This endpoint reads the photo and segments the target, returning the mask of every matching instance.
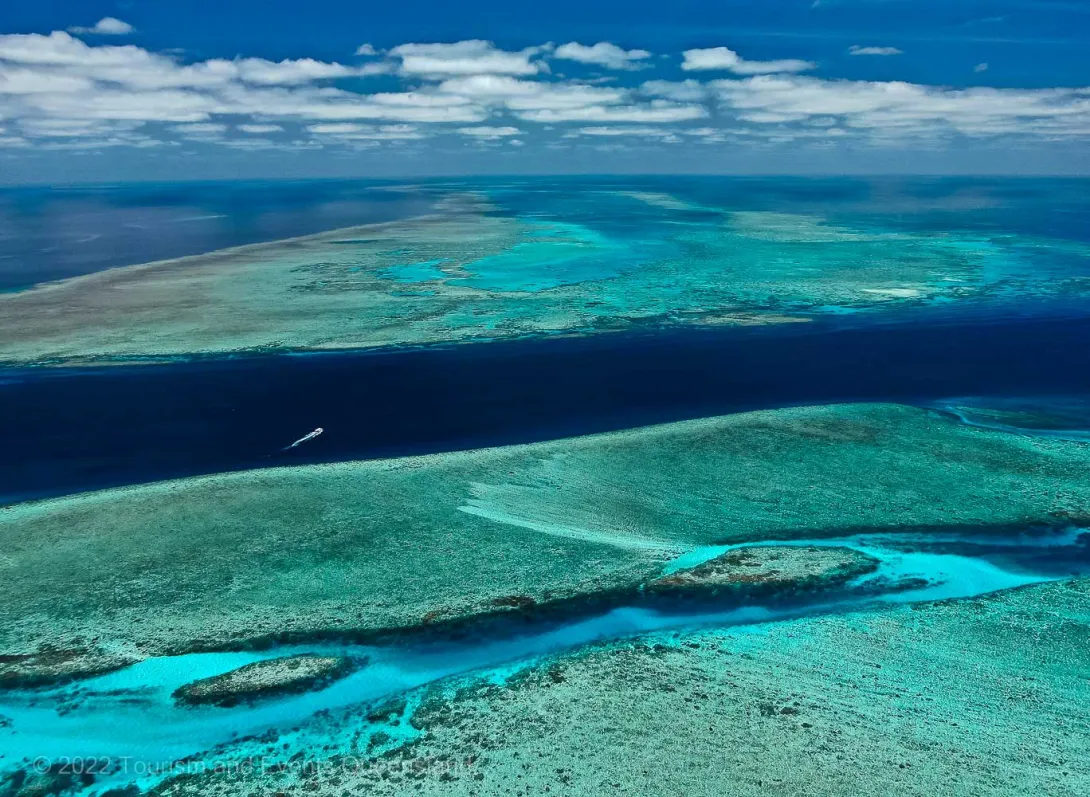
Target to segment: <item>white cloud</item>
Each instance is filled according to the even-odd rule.
[[[709,93],[707,87],[698,81],[690,79],[684,81],[676,82],[659,80],[646,82],[641,85],[640,90],[644,95],[663,98],[680,102],[699,102],[707,99]]]
[[[1090,89],[1002,89],[988,88],[952,89],[899,82],[829,81],[803,76],[770,75],[737,80],[720,80],[709,84],[718,94],[723,105],[737,113],[739,119],[756,124],[794,124],[817,120],[828,126],[829,117],[836,117],[843,127],[873,135],[924,136],[954,133],[969,136],[1016,134],[1084,135],[1090,132]]]
[[[628,95],[626,91],[618,88],[593,86],[576,83],[552,83],[524,80],[506,76],[479,75],[470,77],[449,79],[443,82],[436,88],[441,95],[461,97],[465,100],[478,102],[491,106],[498,106],[513,110],[531,110],[579,108],[597,104],[622,103]]]
[[[794,73],[816,68],[816,63],[795,59],[788,59],[768,61],[749,61],[744,59],[734,51],[724,47],[705,49],[695,49],[684,51],[682,69],[686,71],[713,70],[726,70],[742,75],[753,75],[775,73]]]
[[[904,54],[901,50],[895,47],[865,46],[854,45],[849,49],[849,53],[854,56],[892,56]]]
[[[206,121],[210,115],[225,107],[213,97],[188,91],[164,90],[149,92],[135,92],[125,89],[97,89],[93,94],[85,95],[74,93],[47,93],[34,96],[27,107],[37,115],[61,118],[141,121],[196,122]]]
[[[974,73],[981,73],[987,71],[989,67],[989,63],[983,62],[974,66]]]
[[[571,121],[600,122],[604,123],[619,122],[664,123],[693,120],[708,117],[708,110],[701,105],[681,104],[658,100],[643,104],[609,106],[595,105],[563,109],[548,109],[518,112],[514,115],[523,120],[547,123]]]
[[[237,69],[238,78],[245,82],[263,85],[294,85],[335,78],[381,74],[391,71],[389,65],[379,64],[370,64],[359,67],[350,67],[335,63],[327,63],[308,58],[275,62],[254,58],[248,58],[229,62]]]
[[[135,89],[210,88],[240,81],[257,85],[296,85],[335,78],[372,75],[391,71],[391,65],[376,63],[353,67],[307,59],[272,61],[256,58],[230,60],[216,59],[184,65],[169,57],[151,53],[134,45],[112,46],[91,46],[63,32],[53,32],[47,36],[38,34],[0,35],[0,67],[5,62],[35,69],[43,77],[59,78],[76,76],[80,79],[119,84]]]
[[[107,17],[100,19],[93,27],[84,27],[76,26],[68,29],[71,33],[102,35],[125,35],[135,32],[133,26],[121,20],[111,17]]]
[[[468,106],[474,102],[472,98],[455,94],[447,94],[431,90],[427,91],[385,92],[366,96],[371,103],[387,106],[422,107],[441,108],[449,107]]]
[[[374,56],[379,55],[379,51],[374,46],[369,43],[364,43],[357,48],[354,55],[361,56]]]
[[[187,138],[217,138],[227,131],[227,125],[218,123],[192,123],[194,124],[176,125],[172,129]]]
[[[39,137],[50,138],[75,138],[128,132],[138,127],[141,123],[125,122],[115,122],[95,120],[59,119],[25,119],[18,122],[23,134],[35,138]]]
[[[521,135],[523,131],[511,126],[478,126],[476,127],[467,127],[459,128],[455,131],[463,135],[488,140],[495,140],[506,137]]]
[[[950,136],[1017,136],[1047,139],[1090,136],[1090,89],[959,89],[894,82],[826,80],[789,73],[813,66],[803,61],[748,62],[726,47],[685,52],[687,70],[727,69],[743,76],[726,80],[652,80],[633,87],[622,83],[565,79],[549,75],[545,59],[549,53],[597,64],[642,62],[642,51],[625,51],[608,44],[531,47],[512,53],[480,40],[447,44],[409,44],[393,49],[385,59],[350,65],[305,58],[276,61],[244,57],[191,62],[131,45],[90,45],[63,32],[0,35],[0,118],[5,125],[3,146],[92,151],[104,147],[149,147],[194,142],[247,149],[356,148],[400,145],[447,131],[485,142],[522,142],[532,123],[578,127],[549,136],[544,146],[566,146],[563,136],[597,138],[596,146],[623,145],[627,138],[666,143],[756,142],[761,147],[793,140],[819,142],[851,137],[886,145],[912,138],[928,147]],[[409,87],[367,93],[354,84],[338,85],[335,80],[393,71],[409,79]],[[298,124],[306,131],[297,138],[288,134]],[[704,119],[702,128],[679,124]]]
[[[57,66],[79,66],[85,68],[92,68],[104,66],[150,66],[160,62],[169,62],[169,59],[154,55],[133,45],[115,46],[90,46],[62,31],[55,31],[48,35],[34,34],[14,34],[0,35],[0,60],[23,64],[35,64]]]
[[[640,49],[626,50],[608,42],[600,42],[590,46],[583,45],[575,42],[570,42],[557,48],[553,54],[555,58],[570,60],[586,64],[593,64],[612,69],[627,70],[637,69],[641,67],[640,61],[650,58],[653,54],[648,51]]]
[[[547,65],[541,61],[533,61],[534,57],[545,51],[547,47],[533,47],[515,52],[499,50],[493,43],[482,40],[469,40],[453,43],[409,43],[392,48],[388,54],[400,60],[400,74],[430,77],[494,74],[526,76],[548,71]]]
[[[509,111],[521,120],[545,123],[573,121],[622,122],[642,122],[661,123],[701,118],[708,114],[704,105],[672,102],[662,99],[641,102],[633,91],[616,87],[593,86],[581,83],[552,83],[519,79],[507,76],[480,75],[471,77],[450,79],[437,86],[438,93],[461,97],[491,108]]]
[[[54,92],[80,92],[93,90],[94,85],[93,81],[83,76],[47,72],[37,69],[6,65],[0,61],[0,95],[9,95],[34,94]]]
[[[360,141],[390,141],[417,140],[427,137],[414,125],[390,125],[376,126],[351,123],[327,123],[307,126],[308,132],[320,136],[331,136],[341,140]]]
[[[565,134],[568,139],[582,136],[603,137],[610,137],[631,136],[649,138],[670,139],[674,140],[679,131],[663,128],[636,125],[608,126],[584,127]]]

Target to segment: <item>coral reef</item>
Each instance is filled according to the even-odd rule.
[[[346,658],[299,655],[262,660],[222,674],[187,684],[174,692],[175,699],[184,704],[229,707],[262,699],[318,689],[347,674],[358,664]]]

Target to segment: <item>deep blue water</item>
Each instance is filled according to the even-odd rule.
[[[931,403],[950,396],[1090,395],[1090,317],[943,320],[938,316],[914,316],[912,321],[836,328],[830,324],[792,325],[786,328],[651,331],[577,338],[463,344],[411,350],[252,357],[157,365],[6,371],[0,377],[0,501],[59,494],[105,486],[254,467],[431,452],[532,441],[757,408],[859,400]],[[288,453],[280,450],[320,425],[326,433]]]
[[[712,176],[643,176],[639,177],[575,177],[476,179],[432,184],[450,189],[470,187],[487,192],[507,212],[521,215],[552,214],[608,232],[620,232],[629,227],[661,222],[662,210],[632,202],[618,203],[597,191],[637,191],[663,193],[705,208],[732,211],[755,211],[818,215],[831,222],[852,226],[872,224],[896,230],[923,233],[966,231],[984,234],[1041,236],[1090,243],[1090,178],[879,177],[734,177]],[[691,213],[698,217],[707,213],[695,208]]]
[[[292,237],[360,224],[388,221],[421,214],[432,208],[432,196],[409,188],[399,189],[387,182],[358,181],[265,181],[0,188],[0,291],[20,289],[37,283],[95,272],[105,269],[209,252],[224,248]]]

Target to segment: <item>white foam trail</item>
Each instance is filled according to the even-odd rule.
[[[321,426],[281,450],[286,451],[294,448],[317,437],[322,434],[324,430]]]

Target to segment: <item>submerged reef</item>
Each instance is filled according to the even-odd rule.
[[[496,192],[466,190],[444,196],[433,215],[116,269],[0,295],[0,362],[52,364],[149,360],[231,352],[346,349],[563,334],[586,334],[644,326],[781,324],[808,320],[816,316],[928,304],[948,307],[965,303],[1082,296],[1087,292],[1085,269],[1090,250],[1074,241],[951,230],[924,232],[883,226],[870,215],[835,220],[812,214],[717,208],[649,192],[578,191],[557,195],[530,214],[506,207]],[[572,211],[573,196],[587,205]]]
[[[744,593],[749,596],[772,595],[821,589],[844,584],[852,579],[874,572],[879,565],[876,558],[850,548],[804,546],[790,547],[770,545],[731,550],[697,566],[664,575],[649,582],[646,589],[661,594],[717,595],[721,593],[736,594]]]
[[[0,687],[29,687],[44,683],[53,683],[93,676],[125,667],[138,659],[131,656],[106,651],[96,647],[78,647],[58,648],[47,643],[42,645],[34,653],[0,654]]]
[[[87,772],[75,772],[70,765],[56,764],[43,771],[33,771],[19,770],[6,774],[0,774],[0,797],[49,797],[74,794],[92,785],[96,779],[94,774]],[[127,794],[109,796],[111,797],[129,797],[140,793],[138,789]]]
[[[1090,521],[1090,482],[1085,478],[1088,450],[1078,442],[1019,436],[971,427],[940,413],[896,405],[843,405],[754,412],[536,444],[398,459],[249,471],[96,492],[9,507],[0,514],[4,575],[0,582],[0,655],[19,661],[20,679],[55,674],[48,650],[86,650],[84,667],[108,667],[118,661],[203,650],[267,646],[280,641],[357,636],[467,618],[544,610],[556,604],[624,593],[661,576],[666,563],[693,547],[769,540],[818,539],[867,532],[983,532],[1032,526],[1064,527]]]
[[[347,658],[309,655],[297,655],[261,660],[226,673],[187,684],[173,692],[174,699],[184,704],[229,707],[243,703],[321,688],[346,675],[358,664]]]
[[[661,633],[545,658],[513,673],[503,681],[471,675],[434,684],[411,693],[394,709],[362,706],[314,717],[292,732],[286,749],[282,740],[254,741],[247,753],[255,758],[296,756],[291,766],[270,767],[241,780],[232,772],[168,781],[154,790],[160,797],[221,797],[250,792],[317,795],[366,794],[482,795],[564,793],[653,795],[882,794],[1020,794],[1081,795],[1090,790],[1090,763],[1084,753],[1090,734],[1085,711],[1090,689],[1085,673],[1085,650],[1090,638],[1090,580],[1042,585],[968,600],[737,628]],[[414,734],[406,738],[403,712]]]

